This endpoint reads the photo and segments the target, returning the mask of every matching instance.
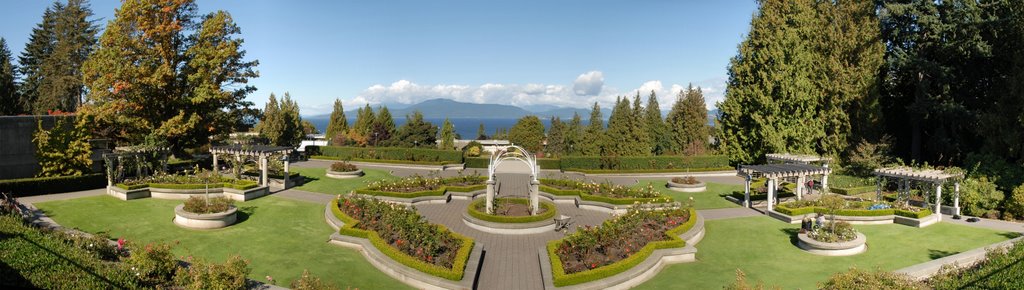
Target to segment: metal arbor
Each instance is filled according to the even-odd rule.
[[[494,153],[489,157],[488,175],[486,197],[486,211],[490,214],[494,213],[493,209],[495,194],[494,190],[495,180],[494,180],[496,171],[499,165],[508,160],[523,162],[530,168],[530,190],[529,194],[531,209],[531,213],[535,215],[539,209],[539,182],[537,178],[539,171],[535,157],[522,147],[515,145],[511,145],[507,148]]]

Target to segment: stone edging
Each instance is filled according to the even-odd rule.
[[[173,221],[176,225],[187,228],[196,229],[212,229],[223,228],[234,224],[237,220],[237,207],[231,205],[227,211],[218,213],[200,214],[188,212],[184,210],[184,203],[175,207],[175,217]]]
[[[347,179],[360,177],[364,175],[364,172],[360,169],[353,171],[332,171],[331,169],[327,169],[325,173],[326,177],[338,179]]]
[[[592,289],[628,289],[641,284],[657,275],[662,269],[671,264],[692,262],[696,261],[696,255],[697,249],[693,246],[701,241],[705,234],[704,219],[698,212],[696,224],[689,230],[678,236],[687,242],[685,247],[654,250],[650,256],[636,266],[618,274],[601,279],[579,284],[561,287],[554,287],[552,269],[546,247],[539,248],[538,253],[540,259],[542,279],[545,289],[571,289],[575,290]]]
[[[672,182],[671,180],[667,180],[667,187],[672,190],[682,192],[702,192],[707,190],[705,182],[699,180],[697,184],[685,184]]]
[[[573,204],[578,208],[591,210],[614,214],[625,214],[632,205],[618,205],[601,202],[584,200],[579,195],[555,195],[543,191],[539,191],[539,197],[545,198],[554,203],[569,203]],[[448,203],[451,199],[470,200],[477,198],[478,196],[486,194],[486,190],[478,190],[470,192],[459,192],[449,191],[442,195],[434,196],[425,196],[410,198],[404,198],[383,196],[356,194],[359,196],[373,198],[405,205],[414,205],[420,203]],[[659,209],[657,207],[652,209]]]
[[[939,221],[938,215],[934,214],[919,219],[895,215],[867,216],[849,216],[835,215],[835,220],[844,221],[856,225],[867,225],[890,224],[894,223],[921,228],[931,225]],[[773,218],[792,224],[799,224],[805,216],[811,215],[812,217],[817,214],[813,213],[803,215],[793,216],[787,215],[774,210],[769,210],[768,215]],[[831,216],[826,214],[826,219],[832,219]]]
[[[106,193],[122,200],[129,200],[150,197],[160,199],[185,200],[192,196],[201,196],[205,197],[207,194],[207,189],[175,189],[155,188],[149,187],[137,189],[129,190],[114,186],[107,186]],[[218,187],[209,189],[209,194],[215,197],[226,197],[238,201],[247,201],[264,196],[269,195],[269,188],[265,186],[261,186],[243,190],[227,187]]]
[[[961,253],[918,264],[906,267],[895,271],[895,272],[907,275],[913,279],[918,280],[924,280],[929,278],[940,272],[943,267],[948,265],[959,268],[968,267],[972,266],[986,259],[988,250],[1011,248],[1015,243],[1024,241],[1024,236],[1012,239],[969,250]]]
[[[813,254],[825,256],[847,256],[859,254],[865,252],[867,249],[866,243],[867,239],[866,236],[858,232],[857,234],[857,238],[851,241],[832,243],[821,242],[812,239],[804,233],[798,233],[798,247],[803,250]]]
[[[378,249],[367,239],[341,235],[335,231],[330,237],[330,243],[357,250],[375,267],[389,276],[406,284],[421,289],[474,289],[479,269],[482,264],[483,246],[480,242],[474,242],[474,246],[465,267],[462,281],[454,281],[424,273],[393,260]],[[332,203],[328,203],[325,207],[325,218],[329,225],[337,231],[345,224],[335,216],[330,208]]]
[[[483,232],[495,234],[520,235],[535,234],[547,232],[551,232],[555,230],[555,220],[551,219],[528,223],[500,223],[481,220],[474,217],[467,212],[463,212],[463,222],[469,227]]]

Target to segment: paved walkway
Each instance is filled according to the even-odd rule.
[[[41,195],[17,198],[18,201],[22,203],[31,204],[42,202],[59,200],[63,200],[94,196],[102,195],[106,194],[106,189],[104,188],[102,189],[97,189],[65,193]]]
[[[953,219],[951,215],[947,215],[943,214],[942,218],[942,222],[973,227],[990,229],[994,230],[1011,232],[1024,233],[1024,224],[1020,223],[998,220],[987,219],[979,218],[979,222],[967,222],[965,217],[959,220]]]

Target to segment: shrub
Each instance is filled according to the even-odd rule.
[[[961,269],[951,268],[945,268],[938,274],[928,281],[930,285],[936,289],[1024,289],[1024,263],[1020,262],[1024,259],[1024,242],[1016,242],[1010,248],[989,250],[985,260],[971,267]]]
[[[491,215],[486,213],[486,198],[481,198],[472,202],[466,210],[472,216],[481,220],[500,223],[527,223],[543,221],[553,218],[557,212],[556,207],[553,203],[545,201],[540,201],[540,206],[543,211],[539,214],[535,215],[519,216]],[[500,209],[499,205],[505,202],[525,205],[529,205],[529,199],[521,198],[503,198],[499,199],[495,199],[495,207]]]
[[[337,157],[343,160],[366,159],[417,161],[426,161],[437,162],[441,161],[453,163],[462,163],[463,157],[460,151],[430,149],[412,148],[386,147],[352,147],[330,146],[325,146],[321,148],[321,153],[325,156]]]
[[[310,274],[308,270],[304,270],[302,276],[298,279],[294,281],[290,284],[290,288],[296,290],[334,290],[339,289],[332,285],[322,282],[319,278],[314,276]]]
[[[479,157],[483,151],[482,146],[482,144],[474,140],[475,141],[470,141],[467,145],[463,147],[464,155],[464,156],[469,157]]]
[[[537,164],[540,169],[549,169],[554,170],[561,169],[561,160],[556,158],[537,158]]]
[[[637,188],[614,184],[610,182],[601,183],[591,182],[582,182],[577,180],[561,179],[539,179],[540,183],[550,188],[554,188],[562,190],[577,190],[587,195],[591,195],[597,197],[603,197],[615,199],[635,198],[648,199],[662,198],[664,197],[661,193],[654,189],[653,185]]]
[[[819,227],[808,233],[808,237],[814,240],[827,243],[832,243],[852,241],[857,238],[857,231],[848,222],[840,221],[832,221],[821,227]]]
[[[464,159],[465,164],[465,168],[487,168],[489,164],[489,158],[473,157],[468,157]]]
[[[72,232],[59,232],[59,231],[54,234],[60,236],[71,244],[88,252],[98,259],[108,261],[118,261],[121,257],[126,256],[127,252],[122,249],[119,249],[117,245],[111,245],[109,237],[105,235],[95,235]]]
[[[102,188],[107,185],[106,175],[99,173],[77,176],[46,177],[17,179],[0,180],[0,192],[11,193],[18,197],[32,196],[44,194],[70,192]]]
[[[721,155],[702,155],[698,156],[648,156],[626,157],[616,157],[612,158],[599,156],[566,156],[561,159],[561,167],[566,170],[573,169],[587,170],[592,169],[635,170],[642,169],[680,169],[680,171],[684,171],[689,168],[695,168],[708,169],[712,168],[721,169],[729,169],[728,157]]]
[[[701,182],[694,177],[692,176],[687,176],[685,177],[675,177],[670,180],[674,183],[681,184],[686,184],[691,185],[700,183]]]
[[[999,204],[1004,199],[1005,194],[997,188],[996,184],[989,180],[987,176],[981,176],[977,178],[968,178],[963,181],[961,185],[960,198],[961,205],[963,208],[964,214],[972,216],[983,216],[988,212],[997,208]]]
[[[172,281],[177,270],[177,261],[171,252],[172,246],[168,244],[147,244],[143,247],[139,247],[129,243],[129,249],[131,249],[131,255],[126,259],[124,267],[128,269],[132,274],[139,278],[141,284],[149,287],[164,286]]]
[[[444,186],[462,187],[479,185],[485,182],[486,178],[477,174],[469,175],[462,175],[461,172],[459,176],[449,178],[431,177],[424,177],[418,174],[406,178],[395,180],[383,180],[373,182],[361,190],[373,192],[411,193],[442,190],[442,195]]]
[[[851,152],[847,164],[847,170],[857,176],[871,176],[874,170],[891,161],[891,139],[887,136],[877,143],[873,143],[863,140],[857,144]]]
[[[252,270],[248,268],[249,262],[236,255],[229,257],[225,263],[221,264],[210,263],[202,260],[190,261],[191,265],[186,269],[181,270],[174,278],[175,283],[179,286],[185,289],[246,289],[247,282],[246,278]]]
[[[736,269],[736,278],[734,282],[724,287],[725,290],[753,290],[776,289],[782,289],[778,287],[773,287],[767,288],[762,281],[758,281],[757,284],[751,285],[747,280],[745,273],[739,269]]]
[[[228,198],[222,197],[205,198],[198,196],[190,196],[184,203],[184,211],[199,214],[227,212],[234,201]]]
[[[1024,218],[1024,184],[1014,189],[1009,199],[1005,202],[1005,206],[1006,214],[1009,214],[1017,218]]]
[[[833,274],[827,281],[818,283],[818,289],[836,290],[859,289],[869,290],[882,289],[928,289],[923,285],[913,280],[909,276],[879,270],[877,271],[866,271],[855,268],[851,268],[847,271]]]
[[[358,168],[354,165],[344,161],[339,161],[341,162],[336,162],[332,163],[331,167],[331,171],[340,172],[349,172],[358,170]]]

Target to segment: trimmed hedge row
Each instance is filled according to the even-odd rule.
[[[898,209],[894,211],[894,214],[899,216],[911,218],[920,219],[931,215],[934,213],[930,210],[928,209],[923,209],[919,211],[916,212]]]
[[[538,158],[537,161],[538,166],[543,170],[557,170],[561,169],[561,160],[556,158]],[[465,168],[487,168],[489,164],[489,158],[481,157],[464,157]]]
[[[731,167],[715,167],[711,168],[696,168],[674,169],[648,169],[626,170],[616,170],[594,169],[565,169],[569,171],[579,172],[589,174],[613,174],[620,173],[618,174],[633,173],[669,173],[692,172],[724,171],[734,169]]]
[[[105,175],[101,173],[94,173],[78,176],[45,177],[37,178],[31,178],[0,180],[0,192],[11,193],[16,197],[21,197],[55,193],[59,193],[104,188],[107,183]]]
[[[404,265],[425,273],[450,280],[457,281],[462,281],[466,265],[475,243],[473,239],[462,235],[448,229],[442,225],[437,225],[443,231],[447,232],[457,239],[462,241],[460,248],[456,253],[452,269],[448,269],[437,265],[427,263],[406,254],[391,246],[379,236],[377,232],[359,229],[354,227],[358,221],[343,213],[339,208],[338,199],[334,199],[331,203],[332,213],[340,220],[344,223],[338,234],[361,238],[365,238],[369,240],[373,246],[392,259]]]
[[[347,159],[342,157],[315,155],[310,157],[311,159],[332,160],[343,161],[366,162],[378,163],[401,164],[406,164],[429,165],[441,165],[454,163],[447,161],[421,161],[399,160],[372,159],[352,158]]]
[[[864,193],[875,192],[877,188],[874,186],[861,186],[857,187],[845,188],[833,187],[829,187],[829,190],[834,193],[845,195],[854,195]]]
[[[393,160],[416,161],[463,163],[463,156],[461,151],[413,148],[387,147],[353,147],[331,146],[324,146],[320,148],[321,155],[342,158],[342,160],[364,159],[369,160]]]
[[[843,209],[837,210],[835,214],[839,216],[856,216],[860,217],[867,216],[875,216],[896,215],[918,219],[931,215],[931,211],[926,209],[916,212],[905,210],[889,208],[891,209],[868,210],[864,209]],[[828,214],[828,210],[826,208],[815,206],[795,208],[788,207],[783,204],[779,204],[774,210],[780,213],[792,216],[804,215],[814,213]]]
[[[751,192],[750,197],[750,201],[756,201],[767,200],[767,194],[762,194]],[[730,196],[738,200],[743,201],[745,197],[745,193],[742,191],[733,191]],[[778,198],[783,198],[794,197],[796,193],[781,191],[777,192]]]
[[[540,184],[537,190],[559,196],[578,196],[583,200],[607,203],[617,205],[629,205],[637,202],[644,203],[650,202],[653,203],[662,203],[671,201],[671,198],[665,196],[654,198],[614,198],[602,196],[592,195],[579,190],[572,189],[566,190],[559,189],[544,185],[544,180],[541,178],[541,186]]]
[[[486,202],[486,198],[481,198],[472,202],[467,209],[468,213],[475,218],[486,221],[500,223],[529,223],[542,221],[553,218],[556,213],[556,208],[553,203],[545,201],[540,201],[540,206],[545,210],[542,214],[529,216],[501,216],[488,214],[475,209]],[[503,198],[503,200],[518,204],[529,205],[530,201],[524,198]]]
[[[552,268],[553,280],[555,286],[560,287],[579,284],[610,277],[623,272],[636,266],[645,260],[657,249],[677,248],[685,246],[685,241],[678,237],[680,235],[691,229],[695,225],[697,218],[695,210],[691,208],[688,221],[673,229],[666,231],[666,235],[670,236],[668,240],[660,241],[650,242],[632,255],[624,259],[608,265],[585,271],[570,274],[566,274],[561,261],[556,252],[558,246],[562,241],[561,239],[548,242],[547,246],[547,250]]]
[[[723,155],[704,155],[700,156],[625,156],[621,157],[599,156],[566,156],[561,159],[561,168],[568,170],[624,170],[673,169],[704,168],[730,168],[728,157]]]

